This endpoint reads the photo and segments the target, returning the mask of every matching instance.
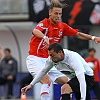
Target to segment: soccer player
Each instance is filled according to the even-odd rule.
[[[94,36],[88,35],[80,32],[79,33],[77,29],[74,29],[67,25],[67,24],[60,21],[62,14],[62,10],[65,6],[66,8],[66,4],[63,4],[58,1],[60,0],[52,0],[49,11],[49,18],[46,18],[39,22],[35,28],[33,29],[32,33],[33,35],[30,41],[30,44],[29,55],[26,60],[27,67],[29,72],[35,77],[39,71],[43,68],[48,57],[48,49],[47,49],[49,45],[55,42],[60,43],[61,40],[63,36],[76,36],[78,38],[86,40],[92,40],[96,43],[98,43],[100,42],[100,38]],[[66,83],[68,79],[67,78],[66,76],[58,71],[54,68],[50,70],[48,74],[47,74],[39,81],[43,84],[41,88],[41,100],[50,100],[49,94],[50,80],[55,81],[57,83],[62,84]],[[48,75],[49,74],[49,77]]]
[[[92,68],[94,72],[94,80],[95,84],[93,89],[95,94],[98,99],[99,100],[100,100],[100,94],[98,93],[100,93],[99,80],[99,76],[100,66],[98,58],[95,57],[96,50],[93,48],[89,48],[88,52],[89,56],[85,59],[87,61],[85,62],[91,63],[89,62],[93,63],[93,67]]]
[[[89,95],[89,91],[90,91],[94,84],[93,71],[88,65],[84,59],[77,53],[66,49],[63,49],[58,43],[54,43],[50,45],[48,49],[49,56],[47,61],[46,62],[45,66],[36,76],[31,83],[27,86],[22,88],[22,90],[23,94],[32,87],[35,83],[39,82],[46,73],[54,66],[55,66],[55,68],[64,74],[69,77],[69,81],[65,83],[62,87],[62,92],[61,90],[62,96],[62,100],[70,100],[70,95],[73,91],[76,94],[80,94],[80,95],[79,99],[76,100],[90,100],[92,100],[88,98],[88,99],[86,97],[86,95]]]

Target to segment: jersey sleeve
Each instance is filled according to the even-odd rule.
[[[41,31],[42,33],[43,31],[46,27],[46,23],[47,25],[45,18],[44,20],[40,21],[34,29],[37,29]]]
[[[70,62],[69,66],[71,66],[75,72],[76,76],[78,76],[80,74],[85,72],[85,70],[83,66],[83,64],[80,59],[79,55],[75,53],[74,53],[70,54],[69,64]]]
[[[64,28],[63,32],[63,36],[75,36],[77,34],[78,30],[79,29],[75,29],[71,27],[64,23],[63,24]]]

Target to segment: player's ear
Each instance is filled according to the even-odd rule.
[[[51,10],[49,10],[49,16],[51,16]]]
[[[58,53],[62,53],[61,49]]]

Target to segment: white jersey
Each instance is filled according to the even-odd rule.
[[[36,83],[40,81],[40,78],[41,80],[43,76],[48,72],[49,72],[50,69],[55,66],[55,68],[65,74],[70,78],[71,78],[76,75],[77,76],[82,73],[87,74],[85,75],[93,76],[93,71],[89,66],[85,60],[77,53],[66,49],[62,49],[64,50],[64,60],[60,61],[56,63],[51,60],[49,56],[46,62],[45,66],[39,73],[31,83],[34,85]]]
[[[84,59],[77,53],[66,49],[64,49],[64,60],[60,61],[56,63],[51,60],[49,56],[48,59],[46,62],[45,66],[36,76],[31,83],[33,85],[40,81],[45,74],[54,66],[55,66],[57,70],[61,71],[62,73],[66,74],[66,77],[67,75],[70,79],[74,77],[75,76],[77,76],[78,80],[80,84],[80,88],[81,96],[83,99],[80,100],[85,100],[86,94],[86,87],[85,74],[91,76],[93,76],[93,71],[88,65]]]
[[[50,57],[49,57],[47,62],[49,63],[53,63],[53,64],[57,69],[58,70],[62,72],[68,76],[70,77],[68,78],[72,78],[74,74],[75,76],[76,74],[76,76],[84,72],[86,75],[93,76],[93,70],[89,67],[87,63],[78,53],[65,49],[64,50],[64,60],[62,61],[57,62],[59,63],[55,63],[50,60]]]

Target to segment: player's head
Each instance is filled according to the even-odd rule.
[[[51,3],[49,13],[49,18],[51,22],[51,23],[55,24],[61,20],[62,12],[62,8],[66,7],[68,5],[66,4],[60,3],[59,0],[52,0]]]
[[[60,44],[56,43],[54,43],[50,45],[48,49],[48,52],[53,62],[55,62],[62,61],[64,58],[64,53],[63,49]]]
[[[94,57],[96,52],[97,51],[93,48],[89,48],[88,52],[90,57]]]

